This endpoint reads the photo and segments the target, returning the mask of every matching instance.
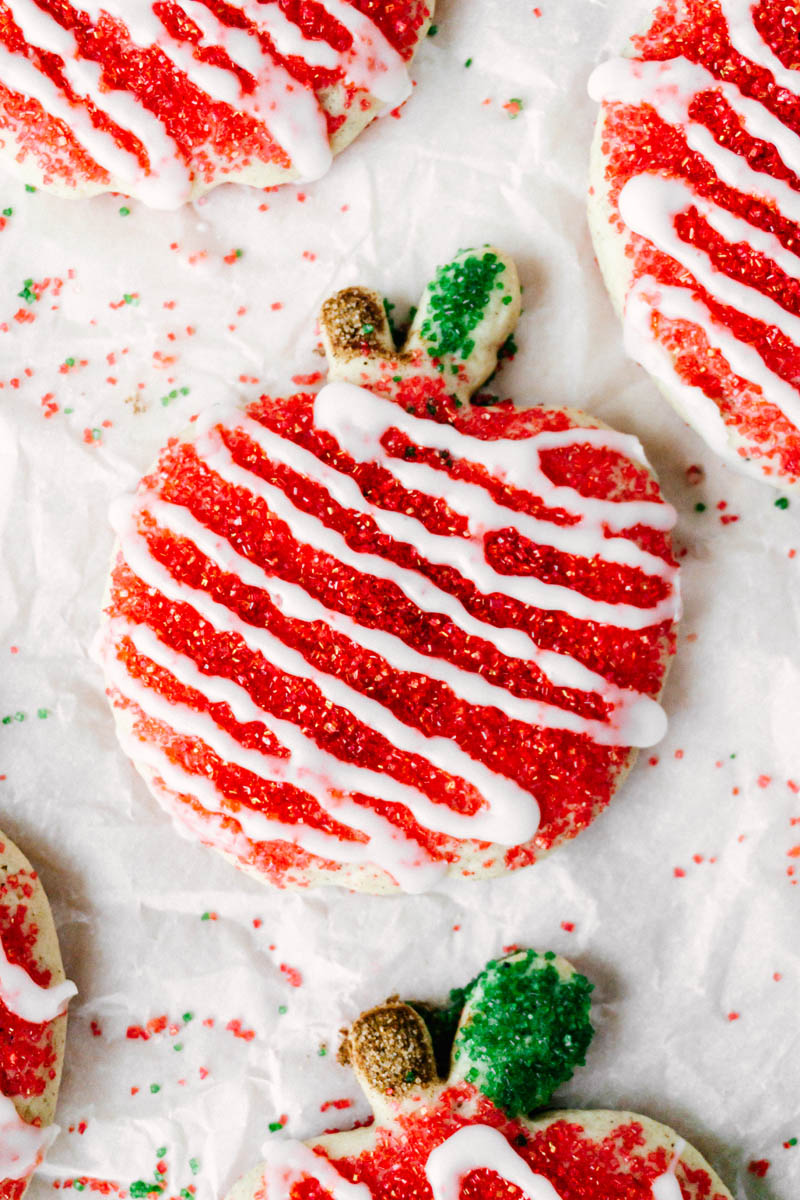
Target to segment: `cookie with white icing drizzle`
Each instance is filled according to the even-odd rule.
[[[33,867],[14,844],[0,832],[0,1200],[20,1200],[28,1182],[58,1130],[53,1123],[62,1067],[67,1018],[66,1007],[76,987],[65,979],[56,932],[45,892]]]
[[[374,1123],[356,1130],[325,1135],[303,1142],[271,1137],[261,1149],[265,1160],[236,1183],[225,1200],[323,1200],[500,1200],[500,1196],[531,1200],[702,1200],[731,1200],[731,1195],[703,1157],[670,1128],[632,1112],[563,1110],[541,1112],[553,1093],[583,1061],[593,1032],[588,1018],[592,986],[569,963],[553,954],[523,951],[491,963],[467,988],[454,991],[447,1009],[438,1011],[393,1000],[360,1016],[346,1036],[342,1057],[350,1063],[373,1109]]]
[[[627,352],[647,369],[683,418],[731,465],[784,489],[800,486],[800,187],[800,73],[795,69],[800,17],[795,7],[778,0],[668,0],[659,4],[649,30],[635,39],[628,55],[599,65],[590,82],[590,93],[602,104],[592,152],[590,221],[598,258],[615,306],[623,317]]]
[[[519,314],[520,288],[514,264],[497,250],[465,251],[439,271],[425,293],[405,344],[396,349],[380,296],[352,287],[324,303],[321,321],[332,381],[317,393],[262,399],[246,408],[210,409],[164,451],[155,469],[111,510],[118,539],[98,648],[122,744],[162,805],[197,837],[264,879],[285,887],[333,882],[368,891],[425,891],[446,873],[476,878],[524,866],[585,827],[610,799],[639,748],[659,741],[667,722],[659,703],[678,612],[677,568],[668,541],[675,511],[665,503],[638,443],[575,411],[470,405],[469,398],[493,371]]]
[[[157,208],[174,208],[226,181],[266,188],[289,180],[316,180],[329,169],[333,155],[344,149],[376,116],[403,103],[411,93],[409,62],[429,27],[435,0],[324,0],[300,4],[295,0],[100,0],[0,0],[0,162],[27,182],[68,197],[113,191],[136,197]]]

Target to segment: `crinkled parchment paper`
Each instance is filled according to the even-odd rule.
[[[136,1197],[166,1163],[165,1197],[193,1185],[199,1200],[216,1200],[258,1156],[270,1124],[302,1138],[367,1115],[352,1076],[334,1060],[340,1026],[389,993],[439,1000],[510,943],[555,948],[595,980],[597,1036],[586,1067],[557,1098],[563,1104],[634,1108],[674,1125],[704,1150],[740,1199],[796,1200],[800,1189],[799,1121],[797,876],[800,836],[800,501],[776,507],[777,492],[722,468],[627,358],[594,262],[583,210],[593,109],[585,94],[589,69],[643,22],[645,7],[619,0],[531,0],[439,0],[438,32],[423,45],[415,70],[418,86],[400,119],[386,118],[366,132],[320,183],[266,194],[227,185],[196,206],[168,215],[113,197],[66,203],[0,180],[0,389],[0,708],[0,824],[38,865],[54,905],[67,969],[81,990],[71,1016],[57,1140],[31,1190],[33,1200],[101,1179]],[[89,658],[112,540],[105,516],[110,499],[135,481],[167,438],[208,401],[256,396],[322,370],[314,324],[321,300],[356,280],[382,290],[404,315],[437,265],[460,247],[494,240],[517,257],[526,291],[517,358],[501,372],[495,388],[518,401],[581,406],[641,438],[680,517],[685,616],[665,700],[672,724],[663,745],[644,755],[609,811],[575,842],[531,870],[485,884],[452,883],[422,897],[378,899],[325,890],[302,896],[267,890],[175,833],[117,746],[98,671]],[[771,1164],[763,1179],[747,1168],[755,1159]]]

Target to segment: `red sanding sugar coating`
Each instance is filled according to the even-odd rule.
[[[3,1095],[28,1097],[40,1095],[55,1076],[55,1057],[51,1024],[33,1024],[15,1016],[0,1000],[0,1091]],[[37,964],[35,953],[38,929],[31,921],[25,899],[33,894],[35,877],[22,872],[7,877],[0,889],[0,940],[9,961],[24,968],[36,984],[47,987],[50,983],[51,973]]]
[[[128,537],[112,572],[107,659],[112,659],[111,699],[132,718],[136,736],[159,747],[185,783],[177,790],[194,823],[205,822],[204,840],[219,841],[219,824],[240,834],[236,814],[245,808],[290,825],[323,831],[346,843],[364,842],[365,834],[321,809],[312,789],[253,771],[253,753],[286,764],[290,754],[268,727],[269,716],[290,722],[332,759],[381,773],[457,813],[474,814],[484,802],[474,783],[402,748],[342,705],[329,700],[314,680],[283,671],[228,623],[267,631],[323,675],[343,682],[413,730],[455,743],[460,750],[537,797],[542,819],[534,842],[506,851],[505,866],[517,867],[584,827],[609,799],[632,754],[626,746],[601,745],[582,732],[545,728],[466,701],[445,682],[394,665],[358,641],[358,628],[389,633],[429,661],[441,660],[526,700],[541,701],[590,720],[603,721],[612,702],[594,690],[555,685],[531,659],[512,658],[493,645],[492,628],[528,631],[539,646],[569,656],[618,688],[658,696],[674,638],[669,620],[629,630],[538,608],[498,593],[486,595],[455,568],[429,562],[418,550],[381,532],[371,515],[341,506],[321,483],[271,458],[233,418],[215,431],[229,464],[221,475],[214,456],[206,463],[206,440],[173,440],[140,488]],[[457,539],[469,537],[464,518],[449,509],[444,500],[406,489],[385,465],[355,461],[313,423],[314,395],[300,394],[284,400],[263,399],[248,408],[250,418],[354,480],[373,509],[415,514],[425,529]],[[673,584],[634,567],[535,545],[509,528],[487,538],[486,555],[498,573],[546,580],[596,600],[648,610],[662,602]],[[556,483],[603,500],[661,500],[649,471],[611,449],[582,443],[577,433],[574,444],[541,453],[543,472]],[[481,484],[498,504],[562,526],[577,517],[488,474],[485,467],[420,448],[396,429],[386,432],[382,443],[392,458],[429,462],[456,480]],[[436,584],[482,624],[480,637],[439,612],[422,609],[394,582],[336,556],[338,534],[352,552],[374,555]],[[571,418],[554,411],[472,408],[453,419],[462,432],[489,441],[571,428]],[[404,805],[363,792],[354,797],[408,835],[435,861],[456,862],[463,847],[459,840],[422,824]],[[197,737],[165,723],[170,712],[147,712],[150,694],[181,704],[183,712],[204,713],[243,750],[234,764]],[[325,621],[294,618],[251,576],[245,583],[230,551],[272,578],[302,589],[323,616],[352,618],[347,634]],[[275,883],[288,882],[287,870],[310,863],[309,853],[288,841],[240,842],[236,855]],[[256,491],[262,483],[278,489],[297,511],[319,520],[313,546],[291,530]],[[242,721],[224,698],[205,695],[202,676],[229,681],[263,712],[265,721]],[[146,508],[156,501],[169,503],[216,547],[212,556]],[[667,534],[639,525],[621,534],[674,567]],[[132,639],[143,626],[156,633],[164,656],[156,665]],[[191,790],[198,776],[215,786],[220,800],[212,817]],[[172,662],[193,663],[193,676],[178,678],[169,667]],[[119,677],[120,663],[137,685],[131,697]],[[197,612],[199,594],[221,607]],[[399,397],[408,408],[416,387]],[[222,629],[213,612],[226,614]]]
[[[199,77],[193,80],[170,56],[173,45],[190,54],[199,68],[213,66],[234,74],[245,97],[255,92],[257,79],[221,46],[204,39],[202,30],[176,0],[155,0],[152,7],[159,20],[163,44],[142,45],[132,39],[122,19],[103,10],[95,22],[79,4],[61,0],[36,0],[36,6],[56,22],[56,33],[68,30],[74,39],[78,58],[102,66],[101,91],[125,94],[160,121],[177,157],[208,183],[215,174],[257,162],[290,166],[290,157],[263,120],[204,90]],[[38,99],[6,81],[0,67],[0,129],[11,130],[24,153],[31,154],[42,167],[46,183],[109,182],[109,173],[82,144],[80,134]],[[345,122],[347,109],[364,98],[364,90],[347,78],[345,67],[314,65],[296,53],[281,55],[271,37],[247,15],[248,6],[222,0],[199,0],[209,16],[239,37],[253,35],[265,60],[285,70],[298,87],[317,94],[337,83],[345,85],[344,112],[324,115],[330,136]],[[107,132],[120,147],[137,158],[142,169],[157,169],[142,141],[131,129],[120,125],[84,91],[77,93],[65,73],[64,57],[27,41],[14,18],[13,6],[0,0],[0,48],[27,59],[69,103],[83,108],[96,129]],[[351,7],[367,16],[406,61],[411,58],[428,11],[425,0],[349,0]],[[263,8],[275,6],[311,43],[323,43],[346,55],[353,44],[353,35],[316,0],[267,0]]]
[[[776,203],[722,181],[705,155],[689,148],[685,127],[665,122],[649,103],[636,104],[607,104],[602,136],[614,223],[622,230],[617,207],[621,190],[630,179],[647,172],[688,181],[694,191],[758,229],[774,235],[786,249],[797,254],[800,228]],[[779,474],[794,482],[800,475],[800,431],[760,387],[735,375],[698,325],[655,317],[656,334],[672,351],[678,374],[685,383],[699,387],[716,402],[725,421],[744,442],[739,454],[762,461],[766,474]],[[800,99],[784,86],[777,86],[769,69],[744,57],[732,47],[729,29],[718,0],[672,0],[660,6],[649,32],[635,40],[635,54],[645,60],[671,60],[682,56],[738,88],[744,98],[758,102],[794,135],[800,134]],[[648,274],[663,283],[686,287],[707,306],[714,320],[727,327],[739,341],[755,348],[769,370],[795,388],[800,377],[800,347],[783,331],[727,303],[699,283],[677,260],[637,235],[632,244],[634,279]],[[800,282],[749,242],[745,232],[731,242],[722,237],[692,205],[674,223],[682,242],[703,252],[716,270],[771,299],[789,314],[800,315]],[[741,158],[756,172],[781,181],[800,196],[800,178],[781,157],[773,144],[751,135],[723,96],[711,90],[697,92],[688,107],[689,120],[708,129],[719,146]],[[762,0],[754,5],[753,22],[759,38],[787,66],[795,66],[800,19],[794,0]]]
[[[367,1184],[375,1200],[431,1200],[432,1193],[424,1171],[431,1152],[465,1125],[478,1124],[498,1128],[534,1173],[550,1181],[562,1200],[652,1200],[652,1182],[667,1171],[671,1163],[663,1147],[647,1151],[642,1126],[635,1121],[626,1123],[621,1116],[620,1125],[603,1138],[595,1140],[578,1124],[558,1119],[535,1133],[517,1121],[510,1120],[468,1083],[447,1089],[433,1108],[425,1105],[399,1116],[394,1124],[376,1130],[376,1147],[355,1158],[335,1158],[336,1171],[353,1182]],[[465,1176],[460,1191],[461,1200],[523,1200],[524,1192],[489,1169],[478,1169]],[[679,1171],[683,1200],[724,1200],[712,1190],[712,1180],[703,1169],[693,1169],[682,1162]],[[322,1200],[330,1194],[309,1178],[292,1186],[291,1200]],[[257,1200],[272,1200],[263,1188]]]

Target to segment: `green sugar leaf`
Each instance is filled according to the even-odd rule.
[[[547,1104],[553,1092],[571,1077],[576,1066],[583,1065],[593,1032],[589,1017],[592,984],[578,973],[564,974],[553,964],[554,955],[529,951],[490,963],[466,991],[465,1019],[454,1040],[454,1062],[460,1062],[467,1079],[472,1079],[499,1108],[513,1116],[534,1111]]]
[[[500,274],[506,270],[505,264],[491,250],[483,253],[470,253],[440,268],[427,290],[427,315],[422,324],[421,331],[428,344],[428,353],[433,359],[453,354],[467,360],[475,347],[475,341],[470,335],[480,323],[489,305]]]

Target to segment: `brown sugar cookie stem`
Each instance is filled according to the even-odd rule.
[[[389,1001],[362,1014],[348,1031],[340,1052],[340,1057],[352,1067],[362,1088],[374,1107],[381,1106],[389,1096],[396,1101],[409,1093],[432,1087],[439,1082],[430,1034],[422,1017],[409,1006],[396,1001]]]
[[[354,359],[393,357],[396,353],[385,310],[380,296],[376,292],[360,287],[351,287],[343,290],[326,300],[322,307],[320,319],[323,343],[331,368],[331,377],[334,378],[334,368],[343,368]]]

